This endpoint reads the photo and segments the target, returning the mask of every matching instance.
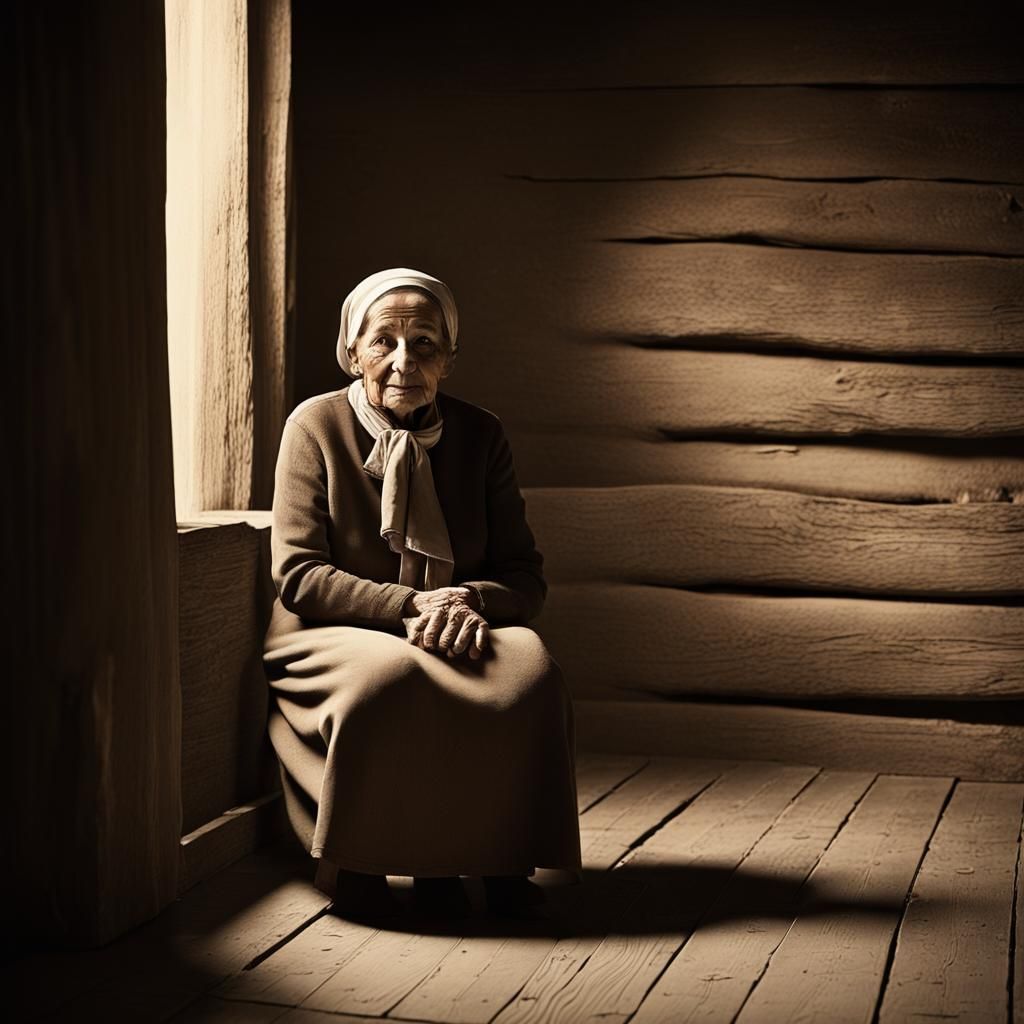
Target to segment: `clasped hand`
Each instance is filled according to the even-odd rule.
[[[405,610],[412,613],[402,618],[409,642],[424,649],[444,653],[453,658],[467,651],[470,658],[475,660],[481,657],[489,642],[489,628],[485,619],[473,606],[475,599],[473,591],[464,587],[446,587],[431,591],[416,592],[409,598]]]

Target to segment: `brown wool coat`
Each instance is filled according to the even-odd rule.
[[[305,401],[288,417],[279,454],[273,507],[272,570],[278,592],[263,654],[272,690],[269,732],[279,759],[288,813],[298,836],[321,864],[317,882],[326,888],[336,867],[393,875],[532,874],[536,867],[560,868],[579,878],[580,856],[574,768],[575,734],[571,699],[557,664],[526,623],[540,612],[546,592],[540,556],[527,522],[509,445],[499,420],[489,412],[448,395],[437,395],[445,431],[428,453],[455,560],[453,583],[478,587],[491,628],[491,649],[479,663],[423,651],[406,643],[400,614],[411,589],[398,584],[400,559],[380,536],[380,483],[362,470],[374,440],[355,418],[344,389]]]

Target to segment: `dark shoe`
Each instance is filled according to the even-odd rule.
[[[395,913],[399,906],[384,875],[365,874],[340,868],[337,875],[337,886],[333,904],[335,909],[344,914],[375,916],[385,916]]]
[[[533,908],[545,902],[546,895],[543,889],[526,876],[484,876],[482,880],[486,896],[488,910],[495,915],[515,917],[531,916]]]
[[[427,916],[449,918],[459,918],[467,916],[471,909],[471,902],[459,876],[427,877],[415,876],[413,882],[413,905],[417,911]]]

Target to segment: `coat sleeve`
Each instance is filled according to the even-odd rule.
[[[285,425],[276,466],[271,535],[272,576],[283,606],[303,618],[314,621],[395,629],[401,627],[403,606],[413,589],[394,583],[379,583],[350,574],[332,565],[328,536],[329,510],[327,494],[327,469],[322,449],[313,436],[296,421],[288,420]]]
[[[491,625],[524,624],[540,614],[548,590],[543,574],[543,557],[537,549],[534,536],[526,519],[525,503],[517,482],[511,448],[500,421],[489,452],[487,476],[487,506],[488,532],[487,555],[489,579],[465,581],[463,585],[474,587],[480,592],[484,605],[482,614]]]

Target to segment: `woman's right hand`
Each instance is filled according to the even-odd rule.
[[[428,650],[433,650],[453,658],[467,651],[471,659],[478,660],[489,643],[489,627],[485,619],[473,606],[476,602],[474,592],[466,587],[446,587],[411,595],[404,610],[409,613],[403,620],[409,642]]]

